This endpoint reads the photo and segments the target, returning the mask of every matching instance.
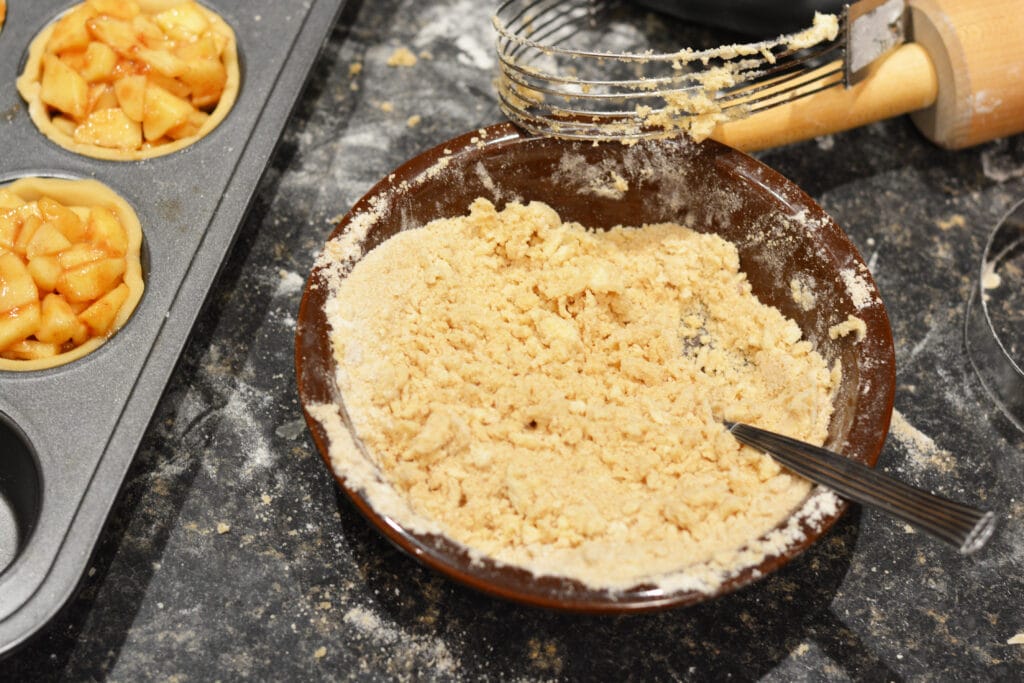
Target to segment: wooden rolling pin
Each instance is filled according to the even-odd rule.
[[[711,137],[742,150],[755,151],[858,127],[869,123],[908,113],[921,132],[936,144],[947,149],[959,149],[1024,131],[1024,4],[1019,0],[910,0],[910,41],[874,62],[865,80],[850,88],[834,87],[717,127]]]

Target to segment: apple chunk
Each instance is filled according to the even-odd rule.
[[[70,302],[82,302],[95,300],[114,287],[118,282],[125,270],[125,260],[121,258],[102,258],[85,264],[66,271],[59,278],[56,289]]]
[[[43,220],[52,224],[59,230],[72,242],[80,242],[86,234],[86,226],[77,213],[52,198],[44,196],[37,201],[38,210]]]
[[[81,324],[71,307],[61,296],[54,294],[48,294],[43,300],[41,306],[41,320],[35,336],[40,341],[58,344],[63,344],[72,338]]]
[[[87,30],[93,38],[111,47],[118,53],[131,59],[133,49],[140,47],[137,35],[130,22],[107,15],[102,15],[89,19],[86,23]]]
[[[109,45],[96,41],[90,41],[84,53],[84,65],[80,73],[89,82],[107,81],[112,80],[118,60],[117,54]]]
[[[40,291],[47,292],[51,292],[56,289],[57,283],[64,270],[60,264],[58,257],[54,255],[41,255],[35,257],[28,261],[27,268],[37,287]]]
[[[0,254],[0,315],[25,306],[30,303],[38,303],[38,290],[25,264],[15,253],[7,252]]]
[[[87,112],[89,99],[87,82],[81,75],[54,55],[47,55],[43,56],[43,69],[40,90],[40,97],[43,102],[77,119],[83,118]]]
[[[126,254],[128,249],[128,236],[123,226],[113,211],[105,207],[97,206],[91,209],[87,223],[89,240],[95,245],[105,247],[114,255],[122,256]]]
[[[4,351],[8,347],[34,334],[40,322],[40,306],[38,301],[34,301],[19,308],[4,312],[0,312],[0,351]]]
[[[78,315],[78,319],[85,323],[90,329],[94,336],[106,336],[110,331],[117,313],[129,295],[129,290],[126,284],[122,283],[101,297]]]
[[[139,122],[133,120],[119,107],[95,110],[75,130],[73,137],[77,142],[115,149],[137,149],[142,143],[142,131]]]
[[[156,14],[152,19],[168,34],[179,32],[189,36],[198,36],[206,31],[209,27],[209,22],[197,6],[189,4],[181,4]]]
[[[147,81],[145,75],[134,75],[123,77],[114,83],[115,94],[121,108],[130,119],[141,123],[143,119],[145,98],[145,91]]]
[[[219,60],[211,59],[202,59],[189,62],[186,69],[180,76],[181,81],[190,87],[192,104],[198,109],[203,109],[215,106],[220,98],[227,81],[227,70]]]
[[[86,28],[86,21],[97,14],[92,8],[85,5],[81,5],[69,11],[56,22],[47,44],[47,50],[53,53],[85,49],[91,39]]]
[[[189,102],[152,83],[147,83],[145,94],[145,100],[143,118],[143,133],[146,140],[151,141],[161,138],[169,130],[187,121],[193,109]]]
[[[40,225],[26,245],[25,256],[29,261],[38,256],[56,254],[69,248],[72,244],[63,233],[52,224],[47,222]]]
[[[61,350],[59,344],[41,342],[33,339],[25,339],[10,345],[2,352],[5,358],[16,360],[37,360],[56,356]]]

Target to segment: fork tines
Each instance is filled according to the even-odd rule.
[[[840,18],[838,36],[803,49],[792,36],[783,36],[771,41],[694,51],[658,52],[647,49],[642,38],[616,31],[615,12],[621,4],[612,0],[508,0],[499,7],[494,19],[500,68],[498,87],[500,104],[509,117],[533,132],[571,138],[594,139],[635,139],[678,134],[699,116],[715,122],[740,118],[844,83],[843,48],[847,24],[845,15]],[[622,49],[609,50],[611,44],[620,45]]]

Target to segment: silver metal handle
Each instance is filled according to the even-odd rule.
[[[990,511],[982,510],[946,499],[896,480],[860,463],[820,447],[745,424],[725,421],[728,431],[742,443],[766,452],[786,467],[814,482],[828,487],[844,498],[881,509],[959,548],[961,553],[970,554],[981,548],[991,536],[995,527],[995,515]]]

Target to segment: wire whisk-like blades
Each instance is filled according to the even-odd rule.
[[[621,4],[612,0],[507,0],[497,10],[494,21],[500,67],[498,86],[501,107],[510,118],[532,132],[568,138],[629,140],[674,135],[684,131],[699,139],[707,136],[718,123],[743,117],[844,83],[844,49],[847,27],[846,17],[818,16],[810,29],[768,41],[724,46],[706,50],[650,51],[639,40],[615,50],[609,48],[624,41],[611,19]]]

